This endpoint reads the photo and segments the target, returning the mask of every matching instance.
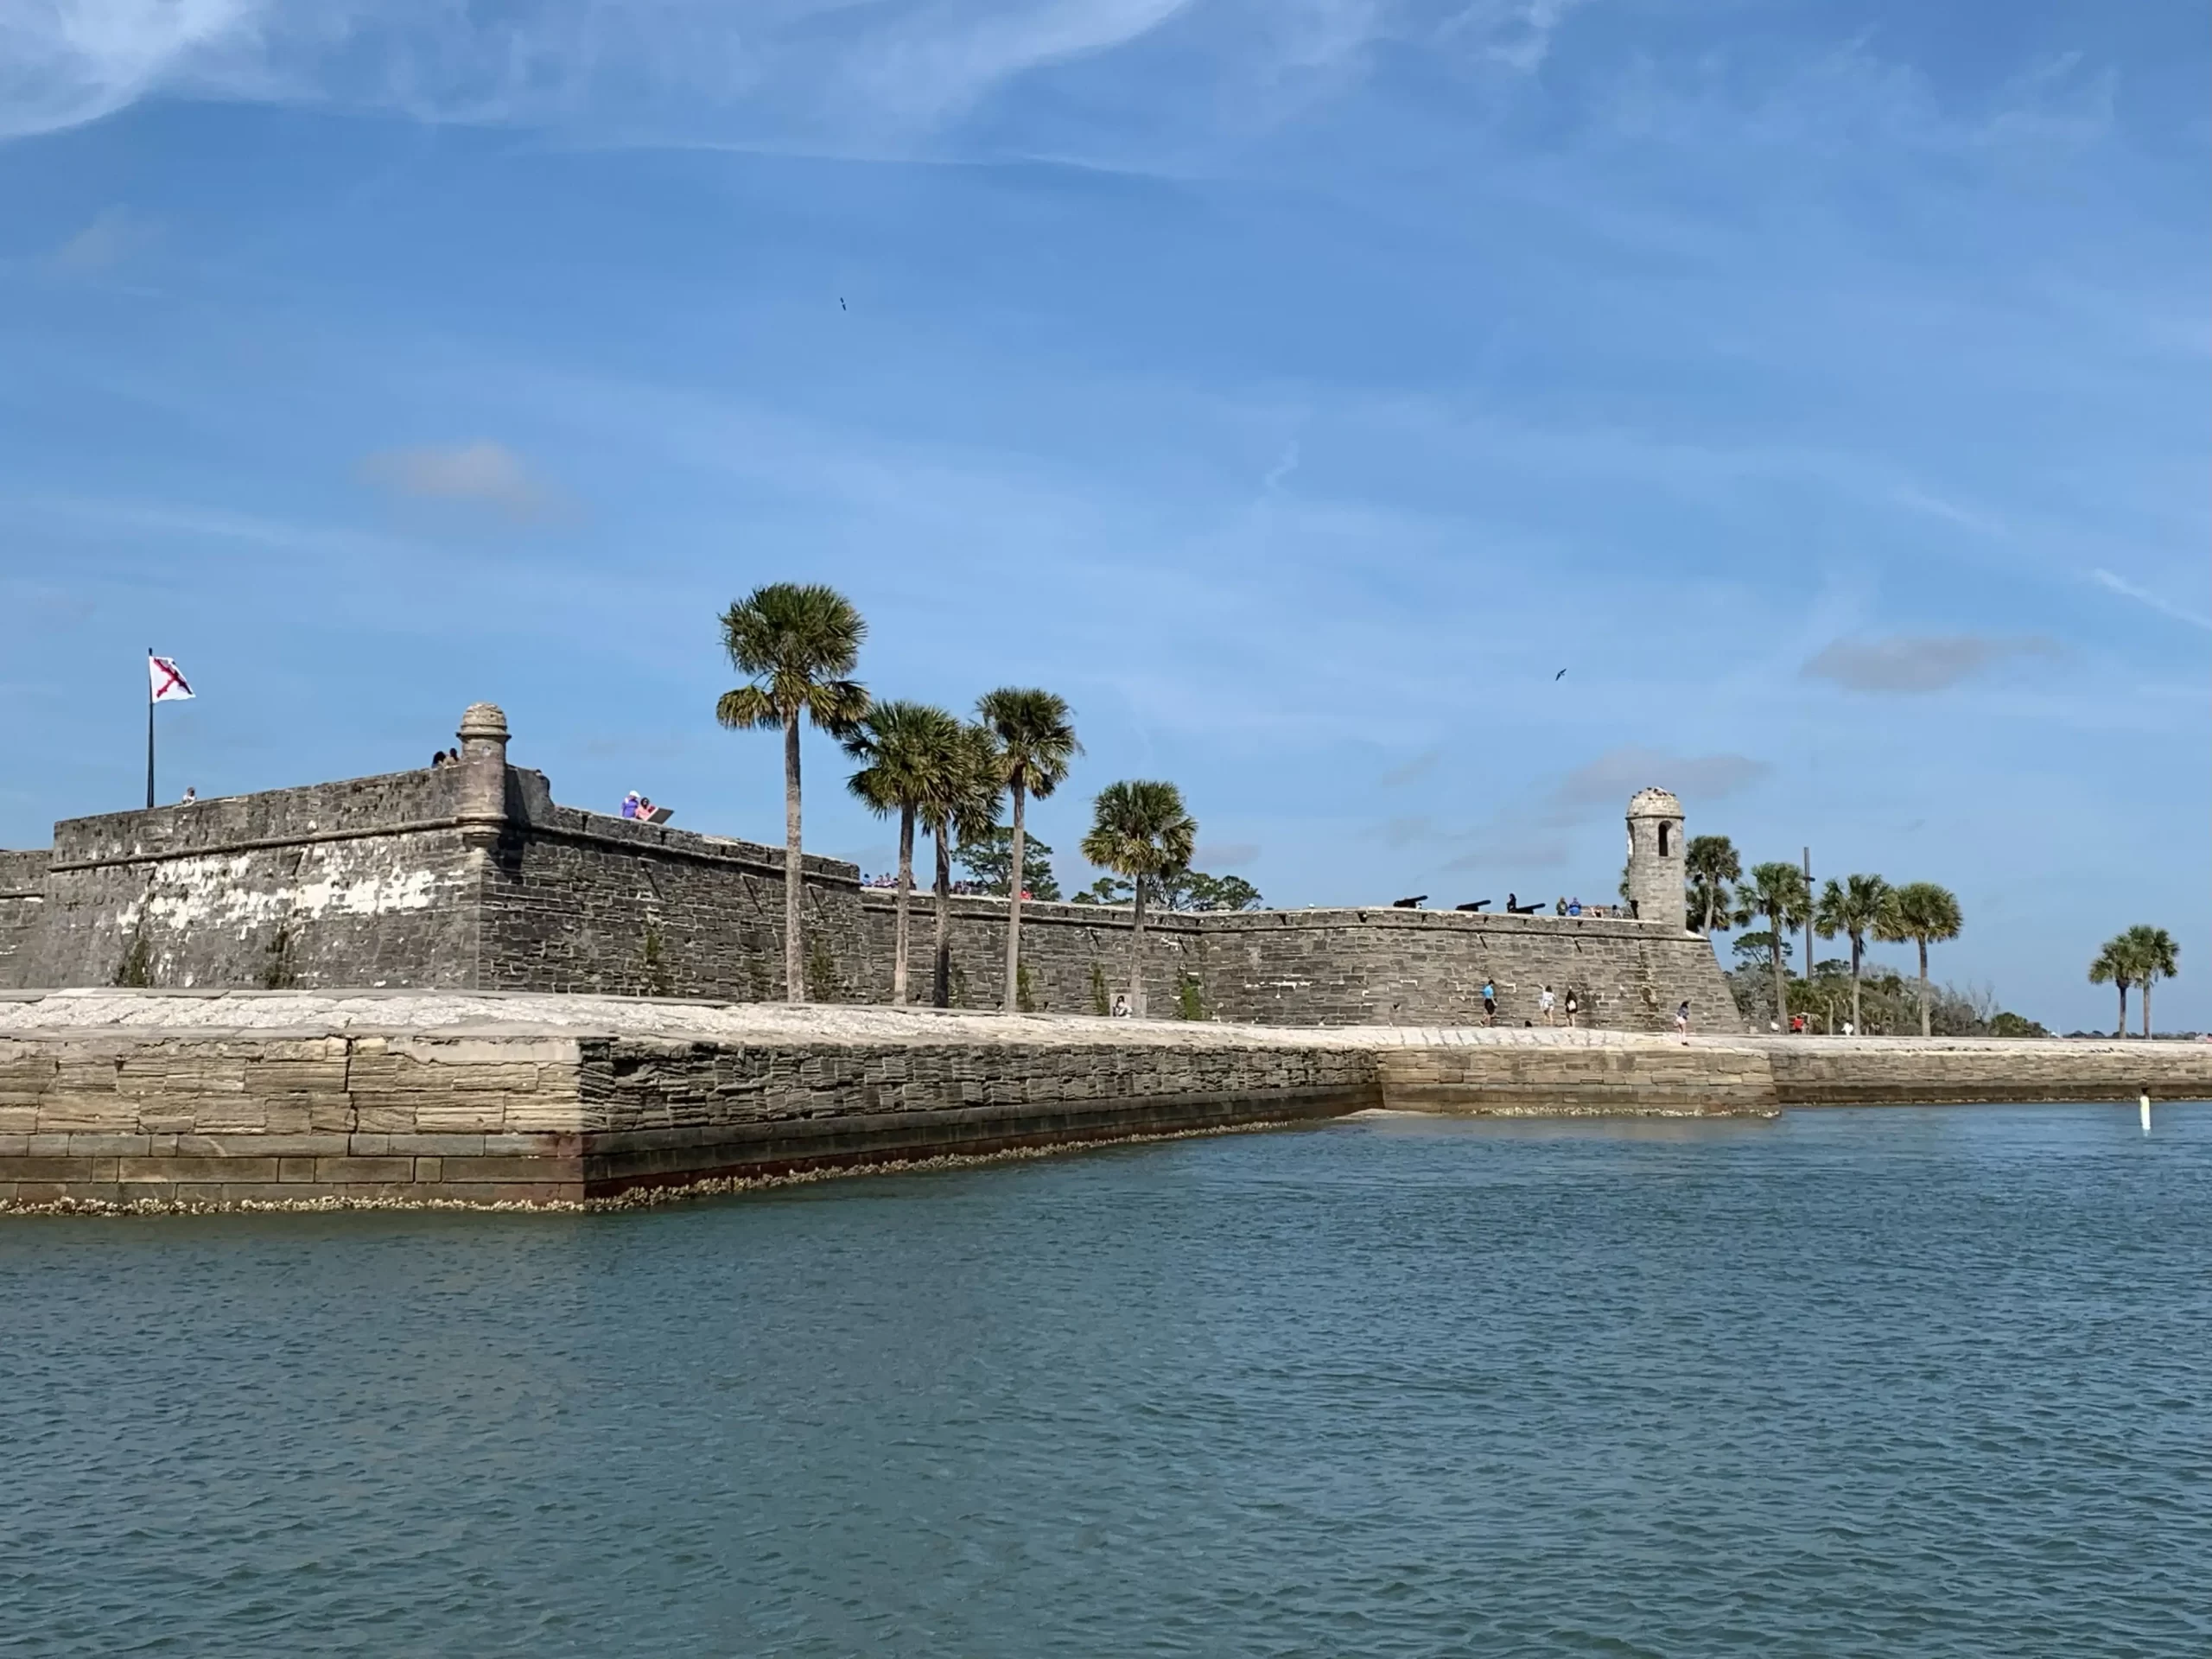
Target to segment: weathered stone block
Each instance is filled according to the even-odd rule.
[[[120,1160],[116,1178],[126,1183],[156,1183],[243,1181],[275,1183],[280,1178],[276,1158],[230,1155],[194,1157],[176,1155],[165,1157],[125,1158]]]
[[[344,1156],[320,1158],[316,1160],[316,1179],[322,1184],[334,1185],[354,1184],[406,1184],[413,1180],[413,1160],[404,1157],[365,1157]]]

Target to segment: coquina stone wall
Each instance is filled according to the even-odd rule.
[[[1113,995],[1130,988],[1131,912],[1126,908],[1032,901],[1022,906],[1023,1005],[1028,1012],[1103,1014],[1110,1011]],[[1004,899],[956,895],[949,900],[951,1003],[961,1008],[1002,1007],[1007,903]],[[1203,949],[1197,916],[1173,913],[1147,916],[1145,978],[1148,1012],[1159,1017],[1178,1014],[1184,981],[1194,975],[1203,985]],[[892,893],[870,887],[860,893],[867,967],[861,1001],[889,1002],[892,992],[895,899]],[[908,1001],[923,1005],[931,1000],[935,910],[931,896],[923,892],[912,899]]]
[[[558,806],[543,774],[505,765],[503,727],[498,741],[480,738],[464,764],[60,822],[51,852],[0,854],[0,988],[83,986],[296,988],[429,987],[781,998],[783,850]],[[805,864],[811,994],[822,1001],[853,1000],[863,976],[856,868],[810,855]]]
[[[445,770],[404,772],[57,823],[35,940],[16,957],[16,985],[260,986],[470,982],[476,966],[476,874],[456,823],[457,773]]]
[[[29,952],[41,931],[49,851],[0,851],[0,988],[29,982]]]
[[[530,785],[486,868],[476,900],[481,922],[478,988],[780,1000],[783,996],[784,851],[553,804],[539,774],[527,773]],[[857,868],[809,855],[804,863],[808,996],[817,1002],[859,1001],[866,977]]]
[[[50,852],[0,854],[0,988],[114,985],[154,988],[446,988],[775,1000],[783,997],[783,849],[560,806],[542,773],[507,765],[505,715],[478,704],[463,719],[459,765],[62,822]],[[1586,1026],[1662,1030],[1685,998],[1700,1030],[1741,1028],[1707,940],[1667,924],[1620,918],[1496,916],[1379,908],[1153,915],[1144,950],[1145,998],[1152,1014],[1250,1024],[1459,1026],[1479,1018],[1484,981],[1497,986],[1501,1025],[1539,1024],[1541,988],[1577,995]],[[816,1002],[886,1002],[892,995],[893,895],[860,888],[855,866],[809,855],[804,865],[807,995]],[[1129,982],[1132,925],[1127,908],[1034,904],[1024,906],[1022,1006],[1034,1012],[1100,1014]],[[957,1007],[1001,1006],[1006,901],[960,896],[950,902],[951,1002]],[[909,997],[930,999],[933,908],[925,893],[913,899]]]
[[[1463,1025],[1481,1020],[1483,983],[1495,986],[1500,1025],[1541,1025],[1541,992],[1549,984],[1560,1024],[1568,990],[1576,992],[1584,1025],[1624,1030],[1670,1030],[1676,1005],[1688,999],[1697,1029],[1740,1032],[1741,1020],[1706,938],[1626,918],[1492,916],[1382,908],[1148,915],[1144,969],[1148,1012],[1244,1023],[1315,1025]],[[1128,908],[1031,903],[1022,907],[1023,1006],[1032,1012],[1099,1013],[1129,984],[1131,916]],[[1001,899],[956,897],[950,905],[952,1003],[960,1007],[1001,1007],[1007,904]],[[873,888],[861,893],[867,974],[864,1001],[889,1000],[893,930],[892,895]],[[927,894],[916,894],[911,919],[910,1001],[929,999],[935,910]]]

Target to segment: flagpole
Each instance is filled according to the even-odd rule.
[[[155,702],[150,664],[153,654],[149,646],[147,652],[149,664],[147,677],[148,699],[147,736],[146,808],[150,810],[156,804],[155,741]]]

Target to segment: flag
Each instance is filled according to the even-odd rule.
[[[150,699],[152,702],[192,699],[195,696],[184,676],[173,660],[149,654]]]

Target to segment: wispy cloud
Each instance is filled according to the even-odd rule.
[[[453,446],[399,449],[371,455],[361,465],[365,479],[397,496],[468,504],[489,508],[516,523],[541,522],[558,515],[564,506],[560,494],[535,475],[516,452],[493,441],[479,440]]]
[[[1827,681],[1852,690],[1878,694],[1925,695],[1946,690],[1993,666],[2022,657],[2052,658],[2062,654],[2054,640],[2038,636],[2012,638],[1980,635],[1898,636],[1868,640],[1838,640],[1828,644],[1802,665],[1802,677]]]
[[[1466,848],[1445,866],[1452,869],[1554,868],[1567,863],[1574,831],[1604,811],[1622,810],[1637,790],[1656,785],[1681,795],[1692,810],[1735,794],[1756,783],[1772,769],[1766,761],[1738,753],[1687,755],[1631,745],[1615,747],[1569,771],[1541,792],[1499,810],[1490,821],[1463,837]]]
[[[165,86],[193,77],[204,62],[250,44],[264,13],[270,10],[265,0],[30,0],[27,4],[11,1],[0,14],[0,138],[64,129],[100,118]]]
[[[2212,619],[2175,604],[2161,596],[2101,568],[2093,570],[2093,578],[2101,585],[2111,591],[2136,601],[2172,619],[2200,629],[2212,631]]]
[[[1624,746],[1611,749],[1565,775],[1549,793],[1548,803],[1554,822],[1570,822],[1600,806],[1624,805],[1637,790],[1655,785],[1670,790],[1688,802],[1702,803],[1727,798],[1751,785],[1771,770],[1768,762],[1735,753],[1689,756],[1635,746]]]
[[[1383,787],[1400,787],[1415,781],[1433,771],[1441,756],[1441,747],[1432,747],[1384,772],[1379,780]]]
[[[1198,846],[1192,855],[1193,865],[1208,870],[1231,869],[1249,866],[1259,858],[1262,849],[1257,842],[1205,842]]]
[[[1026,77],[1172,35],[1179,63],[1264,103],[1266,87],[1359,62],[1376,41],[1411,41],[1523,76],[1541,65],[1574,0],[768,0],[739,7],[720,0],[671,0],[622,10],[532,0],[489,9],[442,0],[326,0],[312,8],[256,0],[12,0],[0,15],[0,138],[55,130],[99,119],[157,93],[385,110],[429,121],[586,129],[630,142],[719,142],[796,149],[896,152],[960,119],[995,92]]]
[[[120,206],[110,206],[53,251],[48,263],[54,270],[73,275],[86,275],[110,270],[149,244],[156,234],[156,226]]]
[[[1432,820],[1427,815],[1415,814],[1394,817],[1382,823],[1377,833],[1385,845],[1394,848],[1402,848],[1432,837],[1438,832]]]

